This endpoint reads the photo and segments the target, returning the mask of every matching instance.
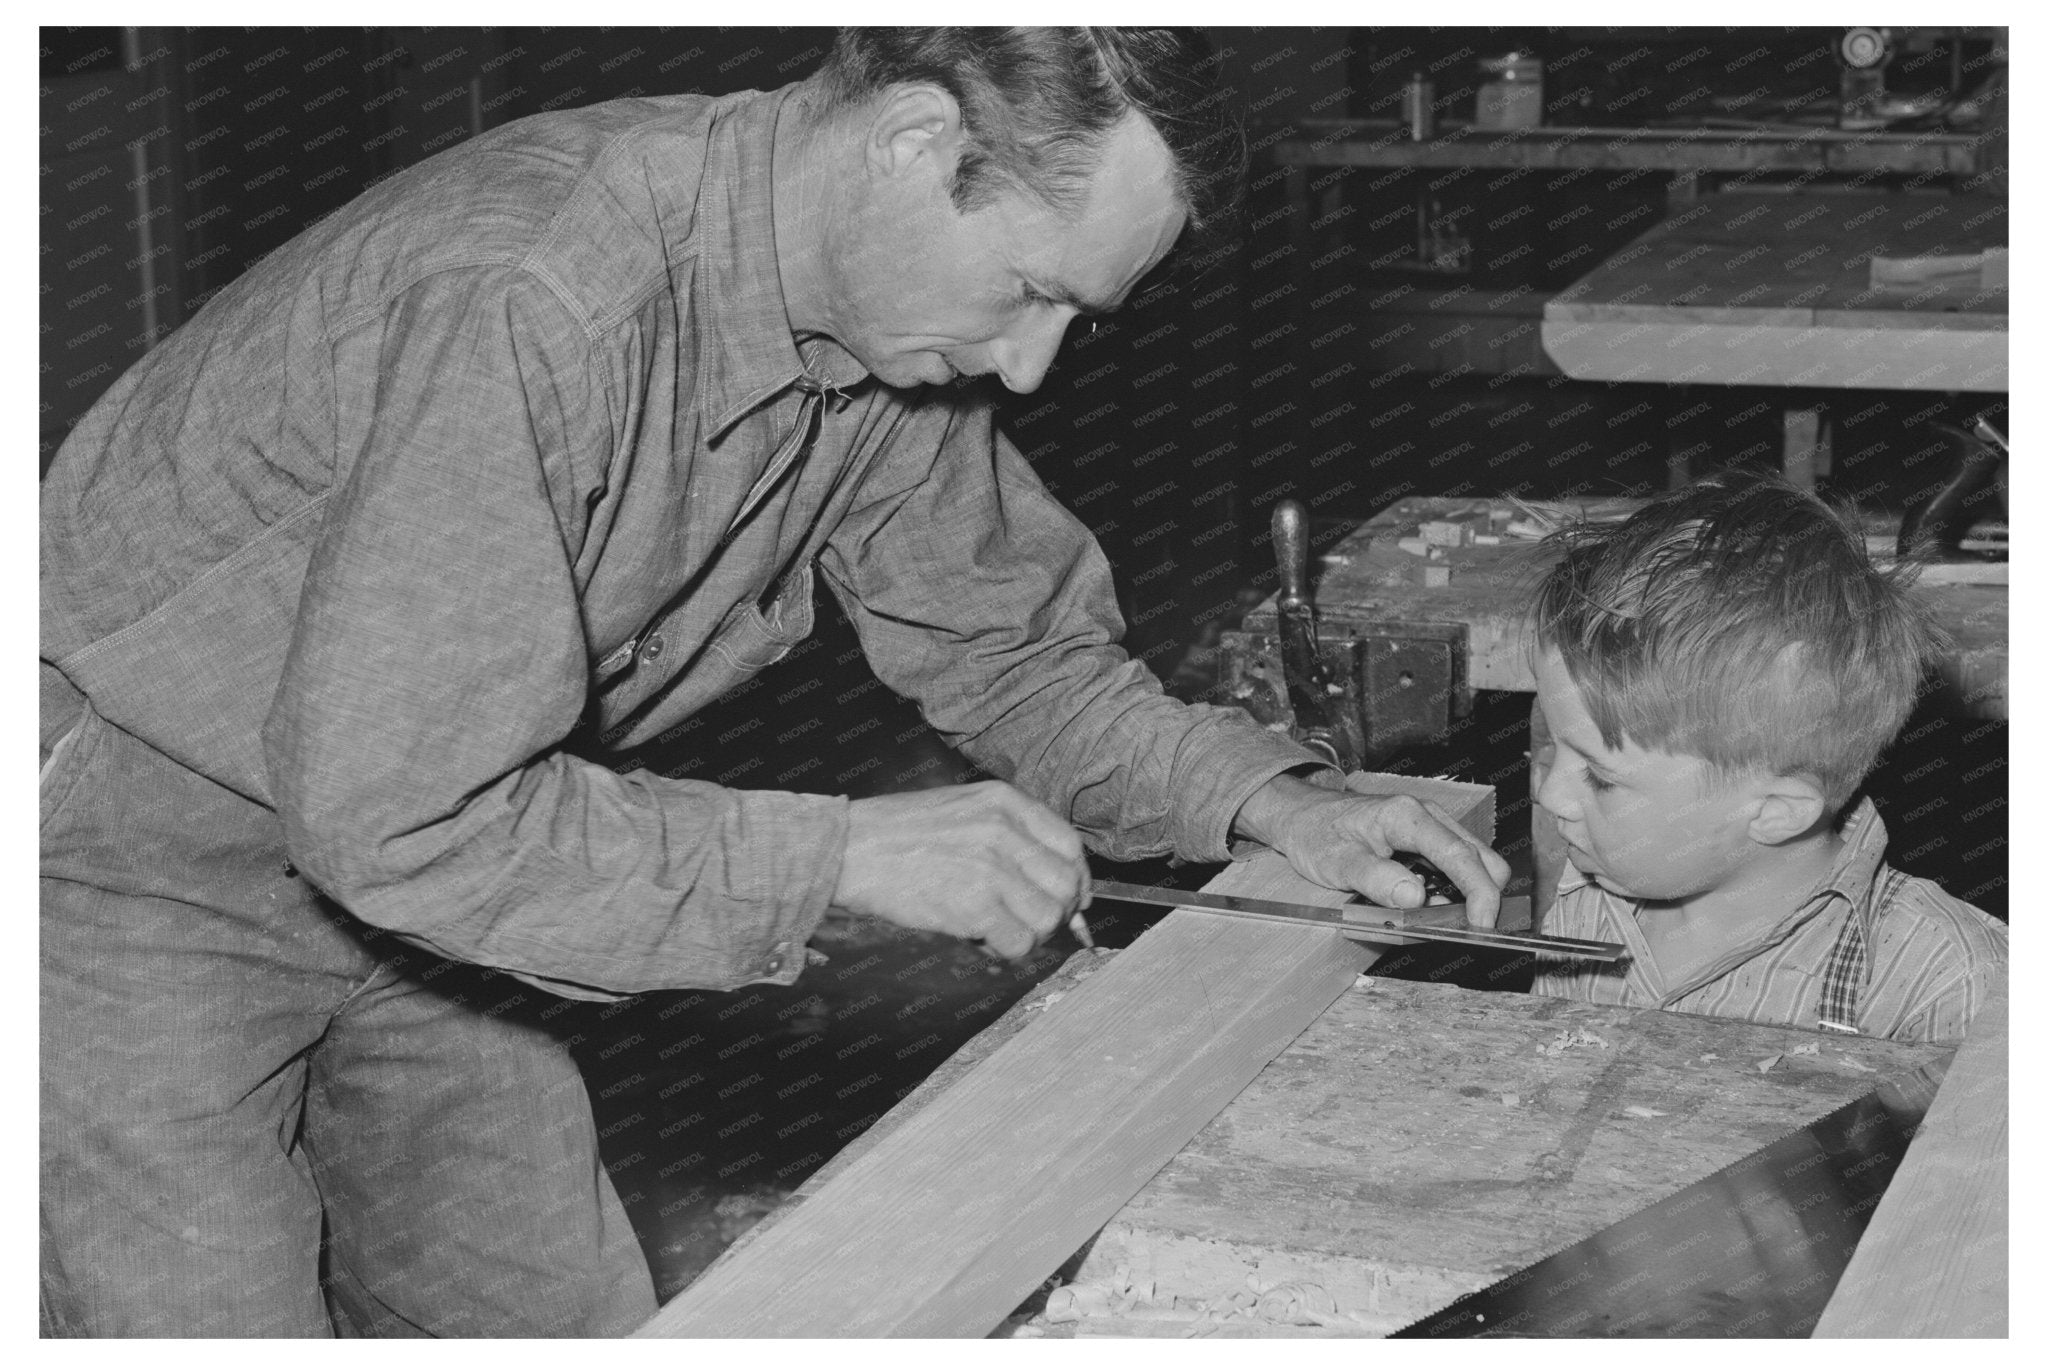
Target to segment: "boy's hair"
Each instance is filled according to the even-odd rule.
[[[1696,755],[1726,773],[1754,770],[1809,777],[1821,787],[1831,815],[1844,806],[1911,711],[1925,670],[1942,636],[1922,604],[1907,594],[1907,568],[1879,571],[1871,562],[1855,518],[1774,476],[1726,471],[1652,501],[1621,523],[1574,525],[1553,534],[1565,552],[1538,592],[1534,624],[1539,649],[1556,649],[1606,742]]]
[[[944,87],[958,100],[968,140],[949,193],[962,214],[988,205],[1003,188],[1022,188],[1056,210],[1075,211],[1109,133],[1127,113],[1141,114],[1159,132],[1170,153],[1178,194],[1188,214],[1186,238],[1204,244],[1227,233],[1241,196],[1248,158],[1242,124],[1224,101],[1207,41],[1197,30],[1158,28],[961,28],[850,28],[841,30],[820,74],[829,97],[837,106],[857,103],[896,83],[928,81]]]

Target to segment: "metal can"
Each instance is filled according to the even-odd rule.
[[[1402,118],[1411,142],[1427,140],[1434,135],[1434,84],[1419,72],[1411,75],[1402,92]]]
[[[1541,126],[1543,104],[1541,59],[1528,54],[1510,53],[1500,57],[1482,59],[1478,65],[1485,79],[1477,91],[1473,126],[1479,130],[1503,131]]]

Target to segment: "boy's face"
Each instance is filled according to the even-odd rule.
[[[1747,830],[1760,805],[1754,782],[1727,778],[1698,756],[1642,749],[1626,738],[1619,749],[1609,748],[1557,652],[1545,651],[1536,661],[1537,701],[1551,732],[1552,750],[1537,754],[1537,803],[1557,819],[1573,865],[1611,892],[1639,900],[1687,901],[1718,888],[1735,874],[1757,849]]]

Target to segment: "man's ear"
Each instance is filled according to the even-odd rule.
[[[1775,846],[1784,844],[1809,832],[1826,814],[1826,801],[1822,789],[1810,779],[1795,775],[1770,777],[1764,781],[1756,809],[1747,827],[1750,837],[1758,843]]]
[[[943,183],[949,184],[961,151],[963,132],[959,105],[950,92],[935,84],[919,83],[891,86],[876,102],[862,151],[870,173],[891,178],[923,168],[937,171]]]

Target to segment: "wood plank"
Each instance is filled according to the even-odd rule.
[[[1815,1337],[1954,1338],[2008,1336],[2009,1254],[2008,1170],[2009,1138],[2007,986],[2001,980],[1972,1024],[1923,1123],[1815,1329]]]
[[[1218,1310],[1288,1282],[1326,1292],[1326,1334],[1388,1333],[1666,1197],[1893,1078],[1943,1057],[1945,1048],[1368,976],[1345,993],[1110,1221],[1072,1277],[1076,1286],[1151,1286],[1150,1296],[1081,1294],[1124,1310],[1097,1317],[1178,1314],[1190,1324],[1216,1325]]]
[[[1331,931],[1176,913],[1169,916],[1096,976],[1059,1013],[1050,1012],[761,1237],[721,1259],[636,1335],[669,1337],[980,1336],[987,1334],[1353,980],[1371,955]]]
[[[935,1097],[921,1087],[909,1114],[850,1161],[814,1175],[788,1210],[732,1249],[634,1335],[656,1337],[986,1336],[1378,956],[1328,930],[1175,912],[1092,975],[1086,984]],[[1371,795],[1420,791],[1437,799],[1481,838],[1492,838],[1491,788],[1358,773],[1350,785]],[[1271,854],[1233,864],[1210,888],[1241,893],[1348,899],[1298,878]]]

